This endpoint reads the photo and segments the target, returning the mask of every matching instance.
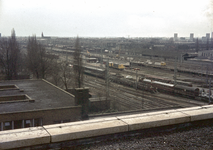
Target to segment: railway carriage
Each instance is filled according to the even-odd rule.
[[[105,69],[102,69],[88,66],[84,66],[84,73],[87,74],[97,77],[105,79],[106,72]]]
[[[174,93],[178,95],[189,97],[193,97],[194,98],[199,96],[199,88],[194,87],[190,87],[181,85],[176,85],[174,89]]]
[[[157,81],[153,81],[148,79],[142,79],[144,80],[139,80],[143,83],[148,85],[152,85],[150,86],[153,87],[158,91],[171,94],[183,96],[187,97],[191,97],[194,98],[199,96],[199,88],[186,86],[182,85],[177,85],[165,83]]]
[[[148,79],[143,79],[142,82],[151,86],[154,88],[158,91],[169,93],[170,93],[170,94],[174,92],[173,87],[175,86],[173,84],[163,83],[164,82],[155,81]]]

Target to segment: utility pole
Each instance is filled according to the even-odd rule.
[[[102,54],[101,61],[101,67],[103,63],[103,49],[101,49],[101,56]]]
[[[145,89],[142,90],[142,100],[141,100],[141,107],[142,107],[142,109],[144,109],[144,91]],[[143,84],[143,83],[142,83]],[[144,85],[143,86],[144,86]]]
[[[66,66],[68,61],[68,55],[66,50]]]
[[[137,87],[138,81],[137,82],[138,75],[138,70],[136,70],[136,85],[135,86],[137,91]]]
[[[106,68],[106,77],[105,75],[106,79],[106,100],[110,99],[109,98],[109,72],[108,74],[109,70],[109,58],[107,59]]]
[[[176,86],[177,82],[176,83],[177,77],[176,78],[177,74],[177,55],[175,58],[175,62],[174,75],[174,86]]]
[[[211,96],[210,98],[211,94],[211,79],[210,77],[209,88],[209,104],[211,104]]]
[[[102,69],[104,67],[102,66],[103,64],[103,57],[102,48],[101,50],[101,58],[100,65]]]
[[[181,65],[183,62],[182,58],[183,56],[182,52],[181,54],[180,52],[180,61]]]
[[[209,70],[209,66],[207,64],[206,73],[206,83],[208,86],[208,78]]]

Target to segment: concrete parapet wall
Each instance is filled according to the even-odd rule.
[[[90,105],[89,109],[91,113],[92,112],[97,112],[106,110],[110,108],[110,100],[106,100],[106,98],[104,97],[102,98],[91,98],[89,99]]]
[[[119,133],[128,131],[128,127],[127,124],[120,120],[114,119],[112,120],[104,120],[100,122],[99,121],[95,122],[85,123],[82,122],[81,124],[73,124],[71,123],[66,126],[61,127],[60,125],[54,127],[48,126],[43,127],[48,131],[51,137],[51,142],[60,142],[69,140],[73,140],[91,137],[104,135],[111,134]]]
[[[209,105],[207,106],[185,108],[162,111],[147,113],[143,113],[139,114],[122,116],[116,117],[110,117],[99,119],[66,123],[61,124],[47,125],[42,127],[21,129],[4,131],[0,132],[0,149],[6,149],[24,147],[30,147],[38,145],[55,143],[67,141],[77,140],[87,138],[100,136],[105,135],[121,133],[138,130],[157,127],[162,127],[166,126],[193,122],[202,120],[213,119],[213,105]]]
[[[42,127],[31,127],[33,128],[28,128],[13,130],[5,131],[1,131],[0,134],[0,149],[7,149],[23,147],[37,145],[50,143],[50,136],[48,132]]]

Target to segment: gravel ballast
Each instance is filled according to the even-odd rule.
[[[118,136],[118,138],[105,137],[106,139],[102,141],[99,141],[95,143],[92,143],[84,145],[75,146],[74,149],[97,150],[128,150],[143,149],[147,150],[152,149],[175,150],[186,149],[193,150],[197,149],[198,150],[212,150],[213,148],[213,121],[208,122],[210,121],[205,122],[199,122],[192,126],[193,125],[184,125],[177,128],[178,127],[168,127],[170,128],[164,130],[163,128],[159,129],[149,129],[144,132],[145,131],[140,131],[140,133],[132,133],[131,135],[125,136],[127,135],[122,135]]]

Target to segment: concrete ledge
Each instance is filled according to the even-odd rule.
[[[201,120],[212,119],[213,117],[213,107],[204,107],[201,109],[190,110],[186,110],[180,111],[190,116],[191,118],[190,122],[191,121],[196,121]]]
[[[184,111],[195,110],[202,109],[202,107],[200,106],[196,106],[198,107],[194,107],[184,108],[176,109],[176,111],[180,111],[180,112]]]
[[[83,124],[72,124],[65,126],[61,126],[59,125],[54,127],[50,126],[44,126],[44,128],[48,131],[51,136],[51,142],[59,142],[63,141],[79,139],[84,138],[93,137],[103,135],[119,133],[128,131],[128,125],[120,120],[109,120],[107,121],[98,122],[94,122]]]
[[[175,110],[169,110],[159,111],[147,113],[136,114],[130,115],[120,116],[116,117],[121,120],[129,118],[134,118],[139,117],[150,116],[162,114],[166,114],[171,113],[178,112],[178,111],[174,109]]]
[[[213,108],[213,105],[204,105],[206,106],[202,106],[202,108]]]
[[[182,113],[180,112],[173,112],[175,113],[158,114],[154,115],[150,115],[138,117],[132,118],[127,118],[121,119],[129,125],[129,131],[144,129],[149,128],[164,126],[176,124],[185,123],[190,121],[190,116]]]
[[[151,116],[154,115],[166,114],[178,112],[176,109],[172,109],[174,110],[169,110],[159,111],[147,113],[147,115]]]
[[[120,116],[116,117],[120,120],[122,120],[130,118],[135,118],[140,117],[147,116],[147,113],[144,113],[140,114],[136,114],[130,115]]]
[[[14,130],[0,131],[0,149],[8,149],[24,147],[28,147],[45,144],[56,144],[60,142],[70,141],[84,139],[106,135],[113,134],[121,133],[130,131],[137,132],[136,130],[146,129],[151,128],[168,126],[178,124],[194,122],[195,123],[204,120],[213,119],[213,105],[206,105],[208,106],[185,108],[177,109],[162,111],[147,113],[128,115],[116,117],[109,117],[103,118],[84,121],[73,122],[60,124],[48,125],[42,127],[38,127],[19,129]]]
[[[34,127],[30,128],[18,129],[13,130],[3,131],[0,132],[0,149],[9,149],[23,147],[35,145],[44,144],[50,143],[50,136],[47,132],[43,127]]]
[[[42,127],[50,129],[52,128],[56,128],[61,127],[59,128],[70,126],[79,125],[86,124],[95,123],[99,123],[97,122],[101,123],[105,121],[119,120],[115,117],[106,117],[108,118],[103,118],[97,119],[87,120],[81,121],[71,122],[58,124],[46,125]]]

